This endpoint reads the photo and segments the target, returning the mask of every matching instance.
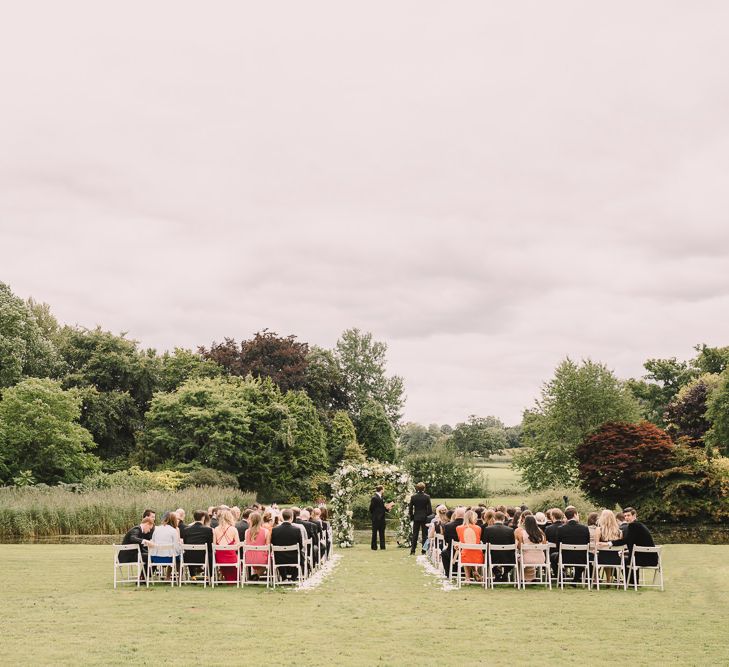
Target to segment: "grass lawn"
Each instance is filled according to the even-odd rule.
[[[729,546],[670,545],[665,548],[666,591],[528,591],[467,589],[444,592],[403,549],[372,553],[364,544],[344,551],[338,567],[318,589],[309,591],[245,589],[113,589],[111,579],[112,550],[109,546],[29,545],[0,545],[3,579],[0,630],[3,664],[142,664],[361,665],[516,665],[529,663],[590,665],[617,662],[633,665],[677,664],[708,665],[727,664],[726,626],[729,621]]]
[[[491,493],[498,493],[503,490],[507,490],[511,492],[516,491],[523,490],[523,486],[520,480],[520,476],[518,471],[511,467],[511,463],[486,461],[474,464],[474,467],[480,471],[485,480],[487,480],[488,486]]]

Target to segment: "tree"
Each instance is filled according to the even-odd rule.
[[[158,386],[161,391],[169,392],[174,390],[189,379],[219,377],[224,374],[224,368],[217,363],[204,358],[199,354],[185,348],[175,348],[173,353],[165,352],[160,359],[161,366]]]
[[[508,442],[504,424],[497,418],[492,416],[482,417],[471,415],[466,422],[457,424],[450,438],[450,442],[456,451],[463,455],[487,457],[495,453],[500,453],[508,446]]]
[[[333,468],[342,459],[347,448],[353,444],[356,444],[357,434],[354,426],[346,411],[339,411],[335,413],[332,420],[331,429],[329,436],[329,456],[330,464]]]
[[[620,421],[637,422],[640,416],[640,406],[627,388],[605,365],[587,360],[578,365],[567,357],[557,368],[553,379],[543,386],[540,400],[535,401],[535,408],[524,413],[522,441],[527,449],[514,457],[514,464],[522,473],[522,477],[529,488],[535,490],[556,485],[569,486],[577,481],[576,447],[594,430],[608,421]]]
[[[356,428],[358,441],[362,443],[369,458],[387,462],[393,462],[395,455],[395,432],[382,405],[374,400],[369,400],[363,405]]]
[[[409,422],[402,427],[399,437],[399,446],[404,454],[427,451],[448,441],[450,437],[442,431],[440,426],[436,424],[432,424],[427,427],[418,423]]]
[[[313,345],[306,358],[307,365],[306,370],[305,390],[316,406],[322,416],[329,420],[335,411],[348,409],[347,395],[343,386],[342,374],[332,351],[322,349]]]
[[[579,467],[580,487],[595,501],[611,507],[618,503],[624,506],[635,503],[650,484],[651,474],[670,468],[673,461],[674,443],[666,432],[653,424],[644,421],[637,424],[626,422],[607,422],[587,437],[575,452]]]
[[[704,437],[711,425],[706,415],[707,407],[707,401],[710,395],[720,385],[720,375],[707,373],[683,386],[669,404],[666,410],[664,418],[667,424],[666,429],[675,442],[683,438],[687,444],[694,447],[705,447]]]
[[[344,331],[337,343],[334,354],[342,376],[342,383],[353,420],[356,425],[364,408],[370,401],[375,401],[384,407],[385,412],[392,425],[396,426],[400,423],[402,409],[404,404],[403,381],[399,376],[388,377],[386,373],[386,343],[374,341],[371,333],[364,333],[355,328]]]
[[[729,367],[729,346],[721,347],[710,347],[705,344],[695,345],[694,348],[698,353],[692,364],[698,371],[704,374],[720,374]]]
[[[711,428],[706,435],[706,442],[712,449],[716,449],[725,456],[729,456],[729,370],[725,370],[722,374],[720,383],[712,393],[707,402],[707,407],[706,416],[711,424]]]
[[[477,470],[470,465],[467,460],[447,445],[441,444],[433,448],[414,452],[405,457],[403,464],[414,480],[425,482],[428,493],[436,497],[468,497],[486,495],[487,491]]]
[[[61,371],[57,352],[52,342],[44,336],[31,307],[13,294],[8,285],[0,281],[0,387],[9,387],[19,382],[25,377],[54,377]]]
[[[229,377],[189,379],[174,392],[156,394],[146,416],[144,433],[140,441],[139,458],[150,466],[168,461],[179,463],[195,463],[235,474],[242,489],[256,490],[263,496],[282,500],[294,495],[305,495],[309,489],[309,478],[327,468],[327,457],[324,433],[312,402],[303,392],[282,392],[270,379]]]
[[[343,462],[354,463],[363,463],[366,459],[366,455],[363,447],[355,440],[346,445],[342,460]]]
[[[245,377],[249,374],[257,378],[270,378],[282,391],[304,389],[306,385],[307,357],[309,349],[307,343],[297,342],[295,335],[281,337],[265,328],[262,332],[257,332],[251,340],[242,340],[239,347],[233,338],[225,338],[223,343],[213,343],[209,350],[203,347],[198,349],[202,356],[217,363],[234,375]]]
[[[6,482],[29,471],[35,481],[49,484],[77,482],[99,469],[99,461],[90,451],[94,445],[91,434],[78,423],[80,412],[80,399],[74,392],[64,391],[55,380],[30,378],[4,391],[0,407],[0,478]]]

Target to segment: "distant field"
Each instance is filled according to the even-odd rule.
[[[474,462],[474,466],[480,471],[484,479],[487,481],[489,490],[491,494],[513,494],[523,492],[523,486],[519,478],[519,473],[511,467],[511,463],[507,462],[495,462],[490,460],[483,462]]]

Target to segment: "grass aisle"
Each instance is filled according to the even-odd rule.
[[[547,664],[604,664],[615,661],[636,665],[665,663],[698,665],[725,664],[728,656],[724,637],[729,619],[729,546],[679,545],[666,547],[667,592],[578,591],[504,590],[486,592],[475,588],[446,592],[402,549],[373,552],[363,545],[342,552],[342,561],[318,589],[309,591],[221,590],[155,588],[151,590],[111,589],[111,551],[109,547],[54,545],[0,545],[3,580],[0,628],[4,664],[163,664],[344,665],[519,665],[537,661]]]

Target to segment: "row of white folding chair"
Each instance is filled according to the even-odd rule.
[[[460,557],[461,553],[465,550],[479,551],[484,553],[484,564],[466,564],[481,570],[483,574],[481,584],[486,588],[490,585],[492,589],[497,585],[511,585],[520,586],[520,575],[516,544],[503,545],[487,544],[469,544],[452,541],[450,555],[450,570],[447,577],[453,581],[455,569],[455,578],[459,587],[461,586],[461,576],[463,564]],[[513,581],[497,581],[493,570],[498,568],[510,568],[513,575]],[[513,560],[493,563],[492,554],[496,552],[503,553],[513,552]]]

